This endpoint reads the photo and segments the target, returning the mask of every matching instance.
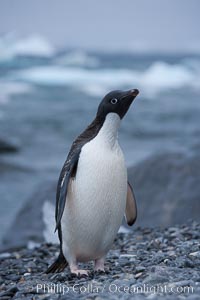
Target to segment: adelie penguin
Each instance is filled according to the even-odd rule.
[[[68,264],[72,273],[88,275],[88,270],[79,269],[78,262],[83,262],[94,261],[94,271],[104,271],[104,263],[105,257],[111,246],[122,222],[124,214],[129,226],[135,222],[137,214],[135,197],[132,188],[128,182],[127,177],[127,169],[125,163],[124,156],[118,142],[118,131],[121,121],[127,112],[131,104],[139,92],[136,88],[125,92],[119,90],[108,93],[101,102],[98,108],[96,116],[92,123],[78,137],[73,143],[60,174],[58,182],[56,200],[56,229],[58,232],[60,243],[60,254],[54,263],[48,268],[47,273],[63,271]]]

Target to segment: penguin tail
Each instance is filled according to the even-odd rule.
[[[68,263],[65,258],[63,254],[60,253],[58,257],[53,264],[49,266],[45,273],[47,274],[50,273],[57,273],[61,272],[67,267]]]

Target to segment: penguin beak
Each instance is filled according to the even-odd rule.
[[[131,89],[131,90],[124,92],[123,93],[123,94],[121,99],[126,98],[132,98],[133,101],[138,94],[139,94],[139,90],[137,89]]]
[[[139,90],[137,89],[132,89],[128,91],[122,93],[121,98],[122,117],[121,115],[122,119],[128,110],[133,101],[139,93]]]

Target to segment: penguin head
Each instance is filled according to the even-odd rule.
[[[111,113],[115,113],[119,115],[120,119],[124,117],[128,110],[131,104],[135,98],[139,93],[140,92],[136,89],[132,89],[130,90],[125,92],[120,90],[113,91],[109,93],[104,97],[99,106],[97,112],[97,117],[104,118],[105,118],[107,114]]]

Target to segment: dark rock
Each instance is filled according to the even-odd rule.
[[[3,296],[5,300],[6,298],[4,297],[8,296],[6,297],[11,297],[7,299],[9,299],[12,298],[16,293],[18,290],[17,286],[13,286],[13,287],[9,289],[4,292],[1,292],[0,295],[0,299],[3,299]]]
[[[6,161],[0,160],[0,175],[7,173],[11,174],[10,173],[10,172],[15,173],[16,173],[18,177],[20,173],[28,173],[33,172],[33,170],[29,168],[21,166],[16,164],[10,163]]]
[[[148,158],[137,165],[129,169],[129,179],[134,189],[137,201],[138,209],[138,218],[135,225],[148,226],[168,226],[183,223],[189,219],[199,221],[200,217],[200,184],[200,154],[198,153],[189,156],[184,154],[164,153],[166,154],[155,155]],[[174,236],[178,233],[174,232]]]
[[[45,201],[49,202],[54,204],[55,200],[55,196],[56,186],[55,182],[49,182],[43,184],[33,196],[18,213],[13,223],[3,239],[3,242],[1,246],[2,252],[4,248],[5,249],[14,248],[18,248],[23,247],[28,245],[29,241],[36,243],[41,243],[45,241],[44,234],[45,227],[42,208]],[[51,222],[54,224],[54,209],[53,209]],[[52,235],[56,236],[52,226]]]
[[[3,153],[10,153],[17,152],[19,150],[17,146],[13,144],[11,144],[11,143],[4,140],[1,140],[0,138],[0,154]]]

